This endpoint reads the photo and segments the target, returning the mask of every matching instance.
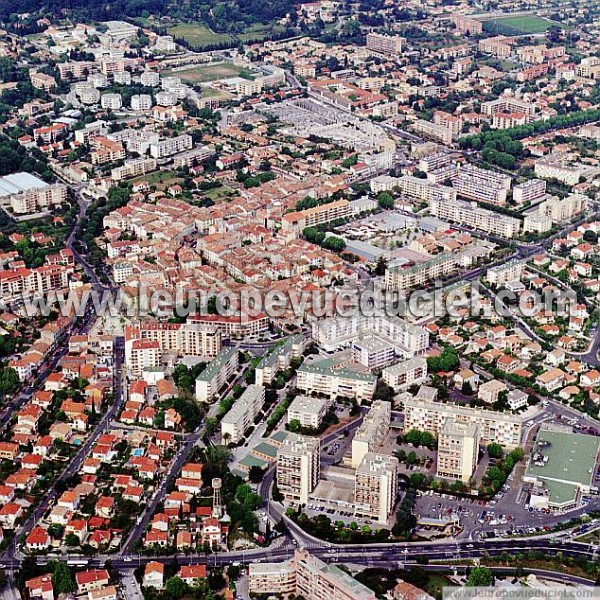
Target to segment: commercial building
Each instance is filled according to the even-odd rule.
[[[464,407],[447,404],[443,404],[420,398],[406,398],[404,402],[405,414],[404,431],[415,429],[429,432],[437,436],[447,418],[452,418],[457,422],[479,425],[481,442],[487,444],[493,442],[498,443],[508,448],[514,448],[519,446],[521,439],[522,421],[520,417],[503,413],[477,408]]]
[[[248,572],[249,580],[249,592],[253,594],[276,595],[288,598],[299,596],[312,600],[375,600],[376,596],[374,592],[354,579],[335,565],[327,564],[319,559],[310,555],[306,549],[297,549],[292,560],[278,563],[250,563]]]
[[[306,437],[290,434],[285,440],[282,446],[277,450],[277,470],[276,475],[278,488],[287,502],[298,504],[306,504],[309,499],[309,494],[314,490],[320,479],[320,442],[318,438]]]
[[[352,457],[351,464],[354,469],[358,468],[367,454],[375,452],[384,441],[390,429],[391,417],[391,403],[383,400],[375,400],[369,411],[355,433],[352,443]]]
[[[329,403],[326,399],[307,396],[297,396],[290,405],[287,412],[287,424],[297,420],[303,428],[309,428],[317,430],[323,421],[329,407]]]
[[[377,454],[369,452],[364,457],[356,471],[355,480],[355,516],[372,519],[381,524],[386,524],[394,509],[398,490],[398,459],[388,455]]]
[[[576,433],[541,428],[524,476],[523,481],[533,485],[530,498],[530,505],[539,508],[551,508],[557,510],[564,510],[577,506],[583,494],[597,493],[597,488],[594,484],[594,478],[600,457],[600,438]]]
[[[360,403],[364,400],[371,400],[375,391],[377,377],[371,374],[355,372],[345,367],[337,367],[329,360],[315,360],[303,363],[297,371],[297,378],[296,387],[301,390],[310,394],[323,394],[331,398],[340,397],[355,399]]]
[[[241,396],[234,404],[230,411],[224,416],[221,422],[221,433],[222,439],[228,438],[228,443],[237,443],[243,436],[245,432],[252,424],[255,418],[259,413],[264,403],[265,395],[265,388],[261,385],[252,384],[248,386]]]
[[[176,137],[164,139],[150,145],[150,155],[155,158],[158,159],[170,156],[191,149],[193,145],[193,141],[192,137],[186,134],[181,135]]]
[[[442,219],[461,224],[476,229],[510,239],[518,236],[521,229],[521,221],[516,218],[500,214],[480,207],[474,202],[470,202],[458,200],[447,200],[445,201],[435,200],[430,201],[430,210],[431,214]]]
[[[461,481],[465,484],[469,482],[477,466],[479,447],[479,427],[476,423],[458,422],[452,418],[447,418],[444,422],[439,433],[437,460],[437,476]]]
[[[366,35],[366,45],[367,49],[386,54],[397,55],[401,54],[404,40],[402,37],[382,34],[371,32]]]
[[[223,348],[219,354],[209,363],[203,372],[198,375],[195,382],[195,391],[196,399],[200,402],[210,402],[232,375],[234,375],[239,365],[238,350],[235,346],[228,348]]]
[[[426,358],[418,357],[413,358],[396,364],[383,369],[382,374],[383,381],[388,385],[396,390],[402,389],[414,384],[420,384],[425,382],[427,375],[427,363]]]

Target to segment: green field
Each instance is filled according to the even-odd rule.
[[[178,38],[184,38],[192,47],[199,48],[212,45],[225,44],[232,44],[234,40],[229,34],[221,34],[213,32],[207,27],[200,23],[180,23],[167,29],[168,34]]]
[[[182,81],[191,84],[196,84],[214,81],[225,78],[240,77],[251,78],[251,72],[247,69],[236,66],[230,63],[221,63],[215,64],[200,65],[180,70],[173,70],[166,72],[170,75],[181,78]]]
[[[523,15],[521,16],[510,16],[497,18],[483,21],[483,27],[486,32],[503,35],[522,35],[542,33],[553,26],[563,26],[559,23],[534,15]]]

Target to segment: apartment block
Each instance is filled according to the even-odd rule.
[[[499,36],[491,38],[487,38],[479,41],[478,47],[481,52],[494,55],[498,58],[509,58],[512,52],[512,46],[515,42],[515,40],[511,38],[503,36]]]
[[[174,159],[174,168],[191,167],[209,158],[215,154],[215,149],[211,146],[201,146],[178,155]]]
[[[210,402],[225,384],[231,376],[235,374],[239,365],[238,350],[235,346],[230,348],[223,348],[219,354],[210,362],[202,373],[196,378],[195,387],[195,391],[196,399],[200,402]]]
[[[351,464],[354,469],[358,468],[367,454],[375,452],[384,441],[389,432],[391,420],[391,403],[386,401],[375,400],[356,432],[352,442],[352,459]]]
[[[557,152],[541,158],[536,161],[534,169],[536,176],[546,179],[555,179],[570,186],[577,185],[589,170],[587,166],[575,163],[572,154],[568,152]]]
[[[276,563],[250,563],[248,572],[249,578],[249,590],[251,594],[280,595],[285,598],[289,598],[297,596],[312,600],[375,600],[376,596],[374,592],[354,579],[335,565],[328,564],[317,558],[310,555],[306,549],[297,549],[292,560]]]
[[[481,110],[482,114],[492,116],[501,113],[523,113],[529,117],[534,116],[536,109],[535,105],[509,95],[504,95],[498,99],[481,103]]]
[[[105,109],[116,110],[120,109],[122,106],[122,98],[120,94],[114,93],[106,93],[101,96],[101,107]]]
[[[510,261],[497,266],[492,267],[487,270],[486,277],[489,283],[500,286],[510,281],[521,281],[525,265],[524,261],[515,259],[511,259]]]
[[[455,134],[453,132],[453,128],[420,119],[417,119],[411,126],[412,130],[425,136],[439,141],[449,146],[455,138]]]
[[[67,187],[62,184],[53,184],[38,188],[27,189],[20,193],[14,194],[9,197],[12,211],[16,214],[31,214],[41,209],[45,209],[60,205],[67,200]]]
[[[382,34],[371,32],[366,35],[366,45],[367,49],[386,54],[397,55],[401,54],[404,41],[406,41],[401,37]]]
[[[164,158],[182,152],[189,150],[193,147],[193,142],[192,137],[186,134],[181,135],[176,137],[164,139],[156,143],[150,144],[150,155],[157,159]]]
[[[298,421],[303,428],[307,428],[318,429],[323,421],[329,407],[329,403],[326,399],[307,396],[297,396],[290,405],[287,412],[287,423],[294,421]]]
[[[292,336],[285,341],[282,345],[275,348],[269,353],[263,357],[256,367],[255,372],[255,383],[262,385],[269,385],[273,380],[279,371],[286,369],[290,365],[292,358],[300,358],[307,345],[306,339],[299,335],[297,336]]]
[[[132,110],[137,111],[149,111],[152,107],[152,97],[148,94],[140,94],[138,95],[134,95],[131,97],[130,104]]]
[[[381,524],[386,524],[394,509],[398,490],[398,459],[388,455],[377,454],[369,452],[364,457],[356,471],[355,480],[355,515],[372,519]]]
[[[283,494],[286,501],[298,504],[304,504],[308,503],[310,493],[314,490],[320,479],[320,442],[318,438],[298,436],[291,433],[277,452],[277,467],[276,476],[278,489]]]
[[[444,422],[439,433],[437,463],[437,476],[461,481],[465,484],[469,482],[477,466],[479,447],[479,425],[471,423],[458,422],[451,418],[447,418]]]
[[[349,216],[351,211],[350,204],[346,199],[336,201],[324,204],[301,211],[291,212],[282,216],[281,225],[282,232],[291,232],[298,233],[307,227],[314,226]]]
[[[382,370],[382,375],[383,381],[388,385],[392,387],[396,390],[402,389],[414,384],[421,384],[426,380],[427,374],[427,360],[421,357],[415,357],[406,361],[397,363]]]
[[[464,35],[479,35],[483,33],[483,24],[482,22],[467,16],[459,15],[451,16],[451,20],[455,25],[458,32]]]
[[[223,418],[221,422],[221,436],[224,441],[227,436],[229,443],[237,443],[243,436],[246,430],[252,425],[255,418],[259,413],[264,403],[265,395],[265,388],[260,385],[253,384],[249,385],[227,414]]]
[[[157,163],[155,158],[136,158],[127,160],[125,162],[122,166],[111,169],[111,177],[116,181],[120,181],[126,179],[138,177],[154,171],[157,169]]]
[[[498,443],[508,448],[514,448],[519,446],[521,440],[522,422],[520,417],[494,411],[443,404],[420,398],[409,398],[404,401],[405,413],[404,432],[414,429],[428,431],[437,436],[447,418],[452,418],[457,422],[474,424],[480,427],[480,441],[486,444],[493,442]]]
[[[513,200],[520,205],[528,202],[532,202],[544,196],[546,192],[546,182],[539,179],[532,179],[523,183],[515,185],[513,189]]]
[[[459,196],[473,200],[483,202],[499,205],[504,205],[507,199],[507,194],[510,189],[512,180],[510,176],[492,171],[479,168],[472,165],[466,165],[459,169],[458,176],[452,180],[452,186],[456,189]]]
[[[33,87],[44,90],[44,91],[48,92],[56,87],[56,81],[53,77],[41,72],[36,72],[32,71],[30,74],[30,80]]]
[[[311,334],[312,338],[316,343],[327,351],[331,351],[351,346],[354,339],[359,337],[373,335],[383,338],[389,343],[409,354],[418,354],[424,352],[429,346],[429,335],[427,330],[420,326],[409,323],[398,317],[388,316],[369,316],[361,314],[350,317],[332,317],[313,322]]]
[[[589,199],[587,195],[574,193],[562,199],[557,197],[552,197],[545,201],[539,205],[539,210],[554,222],[559,223],[569,220],[585,211],[588,207]]]
[[[461,257],[457,254],[446,253],[434,257],[426,261],[408,266],[389,267],[386,271],[385,276],[385,285],[388,290],[402,290],[407,289],[424,284],[428,282],[452,273],[457,270],[461,262]]]
[[[402,193],[410,197],[429,202],[436,200],[443,202],[451,200],[456,200],[457,194],[456,190],[450,187],[437,184],[427,180],[411,176],[402,176],[398,182],[398,187]]]
[[[133,376],[138,377],[142,376],[144,370],[154,368],[160,366],[161,360],[161,352],[158,342],[149,340],[141,340],[137,339],[132,341],[128,349],[126,343],[126,363],[128,370]]]
[[[376,377],[370,374],[356,372],[344,367],[331,366],[328,361],[313,361],[303,363],[297,371],[297,388],[310,394],[322,394],[333,398],[337,397],[354,398],[360,403],[364,400],[370,400],[375,392],[376,382]]]
[[[371,335],[372,336],[362,336],[352,342],[351,350],[353,361],[363,365],[372,371],[378,371],[395,362],[398,358],[398,354],[396,348],[380,337]]]
[[[439,151],[441,152],[434,152],[420,158],[418,165],[419,170],[428,173],[432,171],[437,170],[451,164],[453,161],[453,155],[449,152]]]
[[[476,203],[458,200],[450,201],[445,201],[433,200],[430,204],[430,212],[434,216],[506,238],[513,238],[519,235],[521,228],[521,221],[516,218],[507,216],[479,207]]]

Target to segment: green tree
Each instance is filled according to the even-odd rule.
[[[473,567],[470,572],[465,585],[468,587],[487,587],[492,585],[493,579],[492,571],[486,567]]]
[[[390,210],[394,208],[394,199],[391,193],[386,191],[382,191],[378,196],[378,206],[383,209]]]
[[[501,445],[497,443],[491,442],[493,443],[488,444],[487,450],[490,457],[496,459],[501,459],[503,455],[503,449]]]
[[[168,579],[166,583],[165,588],[170,597],[176,600],[183,597],[184,595],[188,594],[190,589],[188,584],[179,577],[175,576]]]
[[[70,570],[66,563],[55,561],[51,568],[53,568],[52,581],[55,593],[60,594],[68,594],[75,591],[75,584]]]

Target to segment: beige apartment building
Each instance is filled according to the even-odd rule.
[[[500,286],[510,281],[521,281],[526,263],[522,260],[513,259],[503,264],[491,267],[487,270],[486,277],[489,283]]]
[[[457,194],[456,190],[450,187],[434,183],[425,179],[421,179],[416,177],[407,175],[402,177],[398,181],[398,187],[401,193],[407,196],[428,202],[437,201],[445,202],[451,200],[456,200]]]
[[[469,482],[477,466],[479,447],[479,426],[473,423],[466,423],[458,422],[451,418],[446,418],[439,433],[437,463],[437,476],[461,481],[465,484]]]
[[[278,489],[283,495],[286,501],[298,504],[306,504],[309,499],[309,494],[314,490],[320,479],[320,439],[312,437],[303,437],[291,433],[278,450],[277,455],[277,469],[276,476]]]
[[[415,429],[429,432],[437,436],[447,418],[452,418],[457,422],[479,425],[481,442],[486,444],[494,442],[511,449],[519,446],[521,439],[522,421],[520,417],[493,411],[440,403],[418,398],[409,398],[404,401],[405,412],[404,431]]]
[[[377,454],[369,452],[364,457],[356,471],[355,480],[355,515],[375,520],[379,523],[383,524],[387,523],[396,503],[398,488],[398,459],[388,455]]]
[[[59,183],[53,184],[38,188],[32,188],[10,196],[10,202],[11,208],[15,214],[28,214],[33,213],[41,209],[45,209],[59,205],[66,201],[67,197],[67,187]]]
[[[352,457],[351,464],[352,468],[357,469],[361,464],[367,454],[375,452],[384,441],[390,430],[392,403],[381,400],[375,400],[356,432],[352,442]]]
[[[290,405],[287,412],[287,423],[294,421],[298,421],[303,428],[307,428],[318,429],[323,421],[328,409],[329,404],[326,399],[307,396],[297,396]]]
[[[282,232],[301,232],[304,228],[317,225],[349,216],[351,211],[348,200],[343,199],[336,201],[323,204],[309,209],[287,213],[282,218],[281,226]]]
[[[461,262],[461,255],[446,253],[434,257],[426,261],[406,267],[402,266],[387,268],[385,275],[385,284],[387,289],[392,290],[402,290],[421,285],[454,272],[457,270]]]

